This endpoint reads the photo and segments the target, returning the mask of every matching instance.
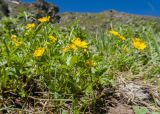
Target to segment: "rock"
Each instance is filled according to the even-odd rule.
[[[0,0],[0,17],[5,16],[9,16],[9,12],[8,5],[3,1],[5,0]]]
[[[14,17],[18,15],[19,13],[28,12],[32,14],[37,18],[39,18],[45,16],[50,16],[52,21],[54,21],[59,22],[60,18],[59,14],[58,16],[59,8],[57,6],[51,3],[49,3],[44,0],[37,0],[36,2],[32,3],[27,3],[21,2],[18,0],[0,0],[0,14],[1,18],[3,16],[10,16]]]
[[[59,12],[59,8],[53,4],[46,2],[44,1],[46,0],[37,0],[35,3],[29,4],[29,7],[32,14],[36,14],[35,15],[37,18],[45,16],[51,16],[51,18],[59,19],[60,17],[56,14]]]

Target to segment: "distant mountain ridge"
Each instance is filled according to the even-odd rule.
[[[80,25],[85,29],[87,29],[91,31],[96,31],[96,29],[102,29],[102,30],[110,27],[110,24],[116,25],[116,23],[126,24],[130,25],[139,26],[144,24],[145,25],[147,24],[154,27],[156,30],[160,30],[160,18],[149,16],[134,15],[132,14],[123,13],[113,10],[109,10],[99,13],[79,13],[67,12],[60,15],[61,16],[61,20],[60,22],[61,26],[71,25],[72,23],[77,21],[78,20]]]

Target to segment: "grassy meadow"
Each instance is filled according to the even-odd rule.
[[[156,31],[150,24],[135,26],[118,23],[109,22],[109,27],[104,30],[94,33],[94,29],[91,33],[80,27],[82,26],[77,21],[66,27],[62,27],[57,24],[50,23],[50,16],[37,19],[24,15],[22,22],[21,18],[17,18],[6,17],[0,20],[0,95],[0,113],[19,114],[40,113],[53,114],[104,114],[108,112],[108,108],[102,109],[107,101],[99,100],[105,96],[109,95],[111,90],[114,91],[120,79],[123,83],[127,83],[129,81],[138,82],[145,85],[157,87],[157,91],[159,91],[160,83],[160,31]],[[143,114],[143,110],[153,112],[159,114],[159,107],[154,99],[150,100],[150,102],[155,108],[142,109],[134,109],[135,114]],[[146,106],[137,103],[136,106]],[[136,110],[140,110],[141,113],[136,112]],[[104,93],[105,87],[107,89]]]

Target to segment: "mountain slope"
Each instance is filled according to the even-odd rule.
[[[159,28],[160,23],[160,19],[156,17],[152,17],[146,16],[135,15],[123,13],[117,11],[111,10],[100,13],[74,13],[68,12],[61,14],[61,23],[59,23],[63,26],[65,25],[69,25],[71,24],[77,20],[79,20],[79,24],[84,28],[91,30],[95,30],[100,28],[103,29],[109,28],[111,25],[111,24],[115,25],[117,23],[126,24],[135,25],[133,26],[138,26],[144,24],[148,24],[152,26],[155,26],[156,29],[160,30],[160,26]]]
[[[146,16],[135,15],[123,13],[113,10],[111,10],[99,13],[78,13],[68,12],[58,15],[56,14],[59,12],[59,8],[53,4],[45,2],[45,0],[37,0],[36,2],[32,3],[24,3],[19,1],[21,0],[4,0],[0,0],[0,16],[2,17],[3,15],[10,16],[16,16],[16,15],[25,11],[26,11],[33,14],[38,18],[42,16],[50,15],[52,17],[59,21],[59,20],[61,16],[60,24],[61,26],[65,26],[70,25],[77,21],[78,20],[81,27],[85,28],[88,30],[94,31],[97,29],[104,29],[109,28],[112,26],[116,26],[116,23],[121,24],[125,24],[134,25],[135,27],[140,25],[144,25],[148,24],[149,26],[153,26],[156,30],[160,30],[160,19],[156,17],[152,17]]]

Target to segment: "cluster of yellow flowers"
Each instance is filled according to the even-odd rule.
[[[46,16],[48,17],[42,17],[37,20],[42,23],[47,22],[51,21],[50,20],[50,16]],[[29,30],[31,30],[35,27],[35,23],[30,23],[26,25],[25,28]]]
[[[145,43],[139,38],[134,38],[133,37],[132,42],[133,47],[139,50],[143,50],[147,47]],[[108,32],[111,32],[109,33],[117,37],[122,40],[125,40],[125,37],[119,34],[117,31],[112,30]],[[128,52],[129,51],[127,47],[126,46],[122,49],[126,52]]]
[[[80,38],[76,38],[71,41],[71,44],[70,44],[62,50],[65,52],[67,52],[73,49],[73,50],[77,50],[78,48],[82,48],[86,49],[88,47],[88,43],[86,41],[82,41]]]
[[[17,40],[17,36],[16,35],[12,35],[11,38],[11,40],[15,43],[16,47],[17,47],[21,46],[22,42]]]
[[[36,49],[33,54],[34,57],[40,57],[44,54],[45,50],[45,48],[44,47],[40,47]],[[54,43],[57,41],[57,38],[53,37],[55,36],[49,35],[48,37],[51,42]]]
[[[40,57],[44,54],[45,50],[45,48],[41,47],[40,47],[36,49],[33,54],[34,57]],[[47,22],[51,21],[50,20],[50,16],[46,16],[48,17],[43,17],[38,19],[38,21],[42,23]],[[28,30],[32,30],[35,26],[35,24],[33,23],[29,23],[31,24],[28,24],[24,27]],[[16,43],[16,46],[20,46],[22,43],[23,42],[18,42],[15,35],[10,38]],[[49,35],[48,37],[51,42],[54,43],[57,41],[57,38],[53,37],[55,36]]]
[[[124,41],[125,39],[126,38],[117,32],[117,31],[112,30],[108,32],[111,32],[109,33],[117,37],[121,40]]]

